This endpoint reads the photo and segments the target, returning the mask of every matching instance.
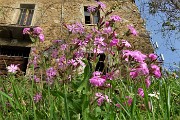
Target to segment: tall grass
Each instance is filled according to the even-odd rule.
[[[94,97],[94,93],[98,91],[99,92],[104,90],[99,90],[96,88],[90,88],[89,90],[89,85],[86,73],[82,75],[74,77],[70,84],[63,84],[56,82],[53,86],[49,86],[43,85],[42,88],[37,88],[42,94],[42,99],[37,103],[34,102],[33,97],[36,92],[35,84],[34,86],[31,85],[31,81],[24,77],[20,79],[18,78],[12,77],[12,75],[5,77],[1,77],[0,83],[1,87],[0,96],[1,109],[0,111],[1,119],[54,119],[91,119],[120,119],[118,120],[125,119],[127,120],[132,119],[155,119],[165,119],[169,120],[171,119],[175,120],[180,118],[179,109],[180,101],[179,97],[180,93],[180,79],[176,79],[170,76],[168,77],[163,77],[160,79],[153,79],[151,87],[145,92],[145,96],[146,97],[142,98],[135,94],[133,94],[133,101],[131,106],[125,104],[127,94],[130,92],[125,88],[130,86],[121,80],[116,80],[120,82],[116,84],[119,89],[119,94],[112,90],[110,93],[111,99],[112,100],[111,104],[105,102],[102,106],[98,106]],[[137,89],[135,85],[131,89],[131,93],[136,93]],[[154,96],[150,96],[147,94],[155,92]],[[120,104],[120,108],[115,106],[116,102]],[[107,95],[109,91],[105,90]]]

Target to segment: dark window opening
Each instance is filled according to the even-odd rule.
[[[18,24],[20,25],[24,25],[28,26],[32,24],[31,23],[33,16],[34,12],[35,4],[20,4],[20,11],[21,9],[20,15],[18,20]]]
[[[89,7],[85,6],[84,7],[84,12],[85,20],[85,24],[97,24],[100,18],[100,12],[98,11],[97,10],[95,14],[90,14],[90,11],[89,13],[87,8]]]
[[[7,74],[7,70],[6,67],[12,64],[18,65],[18,66],[22,72],[26,73],[26,72],[28,61],[29,56],[30,52],[30,47],[26,47],[10,46],[0,46],[0,62],[1,60],[0,65],[0,75],[5,75]]]
[[[90,16],[85,16],[85,24],[91,24]]]

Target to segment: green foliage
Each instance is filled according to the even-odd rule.
[[[170,77],[159,79],[153,79],[151,88],[146,90],[145,95],[146,97],[143,99],[136,95],[133,95],[133,101],[131,106],[125,104],[125,97],[128,93],[126,89],[129,85],[123,81],[115,85],[118,85],[119,95],[112,90],[110,94],[112,100],[112,104],[105,103],[101,106],[97,106],[96,101],[92,96],[97,89],[89,89],[90,84],[82,84],[81,81],[88,80],[86,77],[89,76],[87,72],[82,76],[78,76],[73,79],[73,85],[68,85],[56,83],[55,87],[47,86],[42,86],[41,91],[43,96],[41,101],[37,103],[33,102],[34,91],[41,88],[36,88],[36,86],[29,84],[33,81],[28,81],[25,77],[22,79],[15,78],[11,76],[5,78],[1,77],[1,88],[0,95],[1,109],[0,111],[1,119],[42,119],[78,119],[76,120],[83,119],[87,120],[94,119],[100,120],[103,119],[111,120],[118,119],[139,119],[179,119],[180,115],[179,113],[180,107],[180,102],[179,98],[180,92],[180,79],[177,79]],[[131,90],[135,93],[138,89],[134,86]],[[157,92],[151,98],[148,94],[153,92]],[[120,108],[115,106],[115,102],[120,104]],[[84,70],[88,72],[88,68]],[[82,89],[78,89],[82,86],[83,85]]]

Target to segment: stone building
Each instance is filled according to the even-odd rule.
[[[63,24],[66,23],[68,24],[77,22],[82,22],[86,28],[94,26],[99,19],[104,13],[99,11],[96,15],[92,16],[87,12],[87,6],[96,5],[97,0],[0,0],[0,62],[1,60],[0,67],[2,73],[3,69],[5,72],[6,65],[13,64],[20,64],[20,68],[24,71],[26,71],[26,67],[28,62],[28,58],[31,50],[32,43],[27,35],[23,35],[22,32],[23,28],[28,27],[32,27],[39,26],[43,28],[45,36],[45,42],[39,45],[42,50],[47,46],[51,45],[51,41],[57,39],[63,39],[67,31],[64,29]],[[144,26],[144,21],[141,17],[136,5],[132,0],[100,0],[107,5],[107,10],[115,6],[117,7],[113,14],[119,15],[123,20],[119,25],[120,35],[122,30],[128,30],[127,25],[132,24],[138,31],[139,35],[136,37],[128,37],[123,39],[128,39],[132,44],[134,49],[142,50],[144,53],[148,53],[153,52],[153,49],[149,39],[149,36]]]

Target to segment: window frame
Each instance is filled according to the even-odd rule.
[[[85,25],[96,25],[100,19],[100,11],[99,10],[97,11],[96,12],[94,15],[91,13],[87,11],[88,6],[84,6],[84,21]],[[90,21],[89,23],[86,23],[86,17],[89,16],[85,14],[89,13]],[[95,18],[96,16],[98,20],[95,22]]]
[[[30,26],[32,22],[33,17],[35,8],[35,4],[20,4],[20,12],[19,17],[17,23],[19,25],[26,26]]]

